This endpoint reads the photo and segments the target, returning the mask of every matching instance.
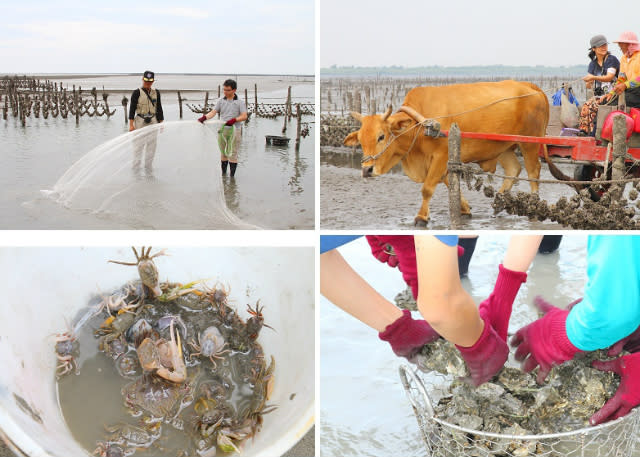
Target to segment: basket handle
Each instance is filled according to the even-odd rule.
[[[431,399],[427,392],[422,380],[417,376],[415,371],[409,366],[404,364],[399,367],[399,376],[409,400],[414,408],[421,413],[425,413],[430,418],[434,417],[435,413],[433,408]]]

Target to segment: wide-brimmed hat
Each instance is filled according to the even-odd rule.
[[[591,48],[603,46],[603,45],[608,44],[607,40],[605,36],[601,34],[592,37],[590,41],[590,46]]]
[[[620,37],[616,40],[612,41],[615,43],[623,43],[636,44],[640,44],[640,43],[637,36],[635,32],[630,31],[626,31],[621,33]]]
[[[143,74],[143,81],[152,82],[154,81],[154,72],[150,71],[145,71]]]

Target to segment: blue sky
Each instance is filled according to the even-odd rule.
[[[150,1],[42,1],[3,2],[0,5],[0,73],[78,73],[136,73],[147,67],[161,73],[234,73],[314,74],[314,0],[236,0],[228,2],[215,0],[183,2],[158,0]]]
[[[401,2],[385,0],[320,0],[320,65],[325,68],[335,64],[342,66],[403,66],[526,65],[546,65],[551,66],[584,64],[586,73],[589,40],[593,35],[604,34],[610,42],[618,37],[623,30],[631,30],[640,35],[640,3],[620,0],[539,0],[532,2],[497,0],[456,0],[452,2],[428,0],[405,0]],[[620,54],[617,44],[610,44],[609,50],[619,58]]]

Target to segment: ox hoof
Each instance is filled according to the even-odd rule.
[[[424,219],[418,216],[414,218],[414,225],[417,227],[427,227],[428,223],[428,219]]]

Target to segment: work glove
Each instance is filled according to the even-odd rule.
[[[508,357],[509,351],[506,341],[499,336],[488,319],[483,318],[484,324],[484,328],[480,337],[474,345],[470,347],[464,347],[456,345],[466,363],[470,373],[469,381],[476,387],[488,381],[502,369]]]
[[[202,115],[201,117],[197,119],[199,121],[197,122],[203,123],[204,123],[204,122],[206,119],[206,115]]]
[[[412,318],[410,311],[403,309],[403,316],[387,326],[384,331],[378,334],[380,339],[389,343],[394,353],[399,356],[404,357],[411,361],[423,346],[437,340],[440,336],[425,320],[416,320]]]
[[[622,339],[610,347],[607,353],[608,356],[612,357],[617,356],[624,350],[633,353],[640,351],[640,327],[638,327],[632,334]]]
[[[566,331],[566,320],[570,311],[557,308],[537,296],[533,303],[544,313],[543,317],[517,331],[511,340],[511,345],[516,348],[515,359],[522,362],[522,367],[525,372],[530,372],[538,365],[537,384],[542,384],[548,375],[552,367],[572,359],[577,353],[582,352],[569,341]]]
[[[624,416],[629,413],[631,409],[640,404],[640,353],[634,353],[614,360],[606,361],[593,361],[592,366],[601,371],[611,371],[619,375],[621,379],[620,383],[615,395],[605,403],[603,407],[590,418],[590,424],[595,425]]]
[[[225,124],[227,126],[231,126],[235,124],[236,123],[236,119],[235,117],[226,121]]]
[[[366,238],[371,248],[372,253],[374,257],[378,260],[383,263],[387,263],[392,268],[398,266],[398,259],[394,251],[392,246],[388,242],[386,243],[380,241],[378,236],[372,235],[366,235]]]
[[[518,272],[505,268],[501,263],[499,266],[499,273],[493,290],[489,297],[479,305],[479,312],[484,320],[490,322],[493,327],[502,340],[506,342],[509,322],[512,310],[513,303],[522,283],[526,282],[527,276],[526,272]]]
[[[373,256],[382,262],[386,262],[392,267],[397,265],[401,272],[405,281],[412,291],[413,298],[417,300],[418,292],[418,285],[417,268],[415,250],[414,237],[409,235],[380,235],[376,236],[367,236],[367,240],[371,247]],[[381,252],[386,245],[390,245],[391,249],[384,248],[389,254],[389,258],[385,257],[385,253]],[[458,245],[458,256],[462,255],[465,250]],[[397,260],[393,259],[394,254]]]

